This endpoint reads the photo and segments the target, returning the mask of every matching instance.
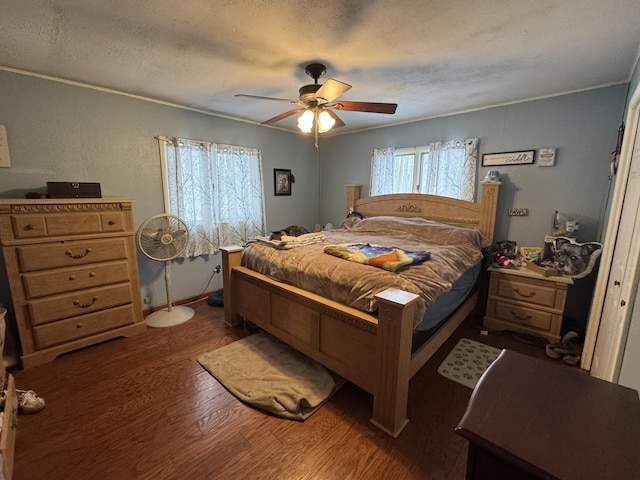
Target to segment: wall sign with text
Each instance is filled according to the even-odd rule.
[[[528,151],[507,152],[499,153],[484,154],[482,158],[482,166],[496,166],[505,165],[528,164],[534,164],[534,156],[535,150],[530,150]]]

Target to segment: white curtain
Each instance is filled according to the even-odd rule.
[[[265,235],[264,194],[260,151],[256,149],[229,145],[217,145],[216,154],[216,163],[218,174],[217,202],[219,218],[219,242],[220,246],[231,245],[244,245],[250,238]]]
[[[478,138],[457,141],[437,142],[430,144],[428,150],[422,154],[421,162],[419,188],[420,193],[426,193],[474,201],[475,195],[476,176],[478,153]]]
[[[183,257],[192,257],[216,253],[222,245],[244,245],[249,238],[264,234],[264,201],[262,183],[261,156],[258,149],[216,144],[178,138],[159,137],[164,179],[165,210],[182,218],[190,226],[190,243]]]
[[[380,195],[390,193],[394,193],[393,184],[394,178],[396,178],[395,163],[394,159],[395,149],[391,147],[385,148],[374,149],[372,154],[371,165],[370,196]],[[411,175],[414,175],[412,170]]]
[[[433,143],[427,146],[404,149],[385,148],[375,149],[372,154],[370,196],[394,193],[409,193],[414,191],[474,201],[478,152],[478,138],[464,140]]]

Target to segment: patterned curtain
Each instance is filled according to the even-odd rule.
[[[432,143],[426,152],[422,154],[421,163],[420,193],[426,193],[473,201],[475,197],[476,172],[478,156],[478,138],[464,140]]]
[[[370,192],[370,196],[394,193],[412,193],[417,182],[417,192],[451,197],[474,201],[475,195],[476,174],[478,155],[478,138],[464,140],[432,143],[428,146],[397,150],[390,148],[374,149],[372,154]],[[420,162],[418,182],[414,178],[416,161]]]
[[[218,227],[220,245],[244,245],[250,238],[265,235],[264,197],[260,151],[256,149],[227,145],[217,145],[216,154],[216,162],[218,177],[217,203],[220,221]]]
[[[264,203],[260,152],[256,149],[208,143],[186,139],[159,137],[161,157],[163,162],[165,210],[182,218],[190,226],[190,243],[183,257],[192,257],[217,253],[222,245],[243,245],[250,237],[264,234]]]
[[[389,193],[393,193],[393,181],[395,177],[395,168],[394,155],[395,151],[393,147],[387,148],[374,149],[372,153],[371,167],[370,196],[380,195]]]

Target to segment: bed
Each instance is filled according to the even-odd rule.
[[[375,312],[367,312],[252,270],[242,265],[243,247],[230,246],[222,249],[225,323],[233,327],[247,320],[282,340],[373,395],[372,424],[396,438],[407,423],[407,402],[410,379],[440,347],[476,306],[479,292],[473,291],[418,348],[412,348],[413,333],[418,321],[416,311],[420,304],[420,295],[409,291],[390,288],[375,294]],[[346,212],[355,211],[367,217],[418,217],[442,223],[478,230],[491,242],[493,236],[500,183],[482,183],[478,203],[430,195],[416,194],[398,194],[361,198],[359,185],[346,185]]]

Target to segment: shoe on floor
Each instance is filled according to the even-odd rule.
[[[579,336],[576,332],[570,331],[563,336],[559,342],[546,345],[546,355],[555,359],[563,358],[567,356],[579,358],[582,352],[582,346],[578,345]],[[571,364],[570,362],[565,360],[565,362]]]
[[[562,357],[562,359],[566,364],[574,366],[578,364],[578,363],[581,359],[581,355],[577,354],[579,355],[566,355]]]
[[[34,391],[30,390],[26,391],[22,390],[15,390],[18,394],[18,404],[20,409],[23,413],[28,414],[35,413],[41,410],[45,407],[45,400],[37,395]]]

